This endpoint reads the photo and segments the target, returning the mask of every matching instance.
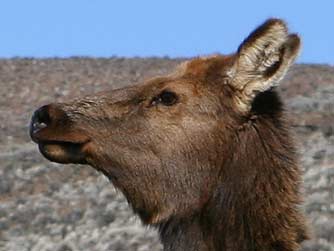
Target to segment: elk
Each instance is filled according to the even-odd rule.
[[[299,35],[289,33],[286,25],[281,19],[269,19],[252,32],[241,44],[235,54],[193,58],[183,63],[170,75],[157,77],[133,86],[76,99],[66,103],[53,103],[37,109],[32,117],[30,132],[32,140],[38,144],[40,152],[49,160],[60,163],[74,163],[87,164],[102,172],[124,194],[134,211],[144,223],[158,229],[165,251],[212,251],[216,250],[235,251],[294,251],[299,249],[302,241],[308,238],[306,222],[300,206],[301,202],[300,186],[301,176],[295,149],[289,130],[289,123],[281,99],[275,89],[297,56],[300,46]]]

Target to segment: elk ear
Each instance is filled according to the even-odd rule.
[[[237,104],[241,111],[246,112],[250,110],[251,104],[257,93],[265,91],[278,84],[294,61],[299,52],[300,42],[298,35],[294,34],[289,34],[286,25],[282,20],[276,19],[269,19],[263,24],[250,34],[240,46],[237,52],[235,64],[232,73],[232,85],[237,91],[236,99]]]

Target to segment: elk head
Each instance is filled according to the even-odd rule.
[[[300,45],[300,41],[297,35],[288,33],[286,26],[281,20],[271,19],[255,30],[240,46],[235,54],[224,56],[220,55],[190,60],[180,65],[175,73],[167,76],[155,78],[135,86],[101,93],[64,103],[54,103],[39,108],[33,115],[30,131],[31,137],[38,145],[41,152],[47,159],[61,163],[74,163],[89,164],[109,177],[115,186],[123,192],[134,209],[145,223],[152,224],[163,222],[172,216],[180,217],[199,211],[207,203],[217,186],[229,178],[224,170],[228,158],[238,146],[236,139],[240,128],[251,119],[253,115],[262,116],[268,115],[269,111],[265,106],[273,107],[270,100],[277,102],[270,90],[279,83],[297,55]],[[253,105],[259,95],[266,96],[266,104]],[[270,112],[280,112],[272,108]]]

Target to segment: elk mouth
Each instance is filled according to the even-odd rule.
[[[35,142],[39,145],[39,150],[44,157],[51,161],[64,164],[72,163],[79,164],[87,164],[86,157],[86,149],[90,141],[89,140],[82,142],[73,142],[67,141],[49,140],[51,141],[45,140],[47,141],[39,141]]]
[[[30,128],[30,135],[32,140],[37,144],[42,155],[50,161],[65,164],[71,163],[80,164],[86,164],[86,154],[89,144],[92,141],[87,137],[81,133],[67,132],[69,133],[61,132],[62,130],[51,128],[44,128],[37,130],[33,130],[33,128]]]

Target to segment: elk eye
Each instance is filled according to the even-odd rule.
[[[174,92],[168,91],[164,90],[166,91],[162,91],[157,97],[153,98],[153,99],[151,103],[155,105],[156,104],[160,103],[166,106],[171,106],[175,104],[177,102],[178,98],[176,94]]]

